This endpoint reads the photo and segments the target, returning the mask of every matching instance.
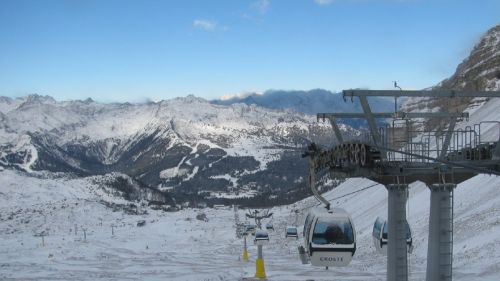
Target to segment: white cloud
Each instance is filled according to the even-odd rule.
[[[264,94],[263,93],[262,91],[241,91],[243,92],[236,93],[226,94],[220,97],[220,100],[229,100],[233,98],[238,98],[242,99],[255,94],[260,95]]]
[[[193,21],[193,27],[201,29],[208,31],[212,31],[216,29],[217,25],[218,24],[212,21],[201,19],[197,19]]]
[[[252,4],[252,7],[257,10],[260,14],[265,14],[269,10],[270,4],[270,0],[258,0]]]
[[[319,5],[327,5],[331,4],[336,0],[314,0],[315,3]]]

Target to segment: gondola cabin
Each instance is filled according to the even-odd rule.
[[[248,224],[245,227],[245,233],[248,235],[255,235],[256,229],[256,225]]]
[[[254,243],[255,245],[259,245],[261,246],[269,243],[269,235],[267,231],[261,230],[257,230],[255,233]]]
[[[384,255],[387,255],[388,230],[387,221],[377,217],[373,227],[373,231],[372,234],[374,246],[376,251]],[[410,254],[413,249],[412,240],[412,234],[411,229],[407,221],[406,224],[406,231],[407,249]]]
[[[272,223],[267,223],[266,226],[267,231],[268,230],[272,230],[273,232],[274,228],[274,227]]]
[[[287,226],[286,229],[285,238],[287,238],[287,240],[297,240],[298,238],[298,231],[296,227],[292,226]]]
[[[309,257],[310,265],[324,267],[330,267],[347,266],[351,261],[356,249],[356,238],[355,229],[350,216],[345,210],[337,208],[330,210],[322,207],[318,207],[311,210],[307,216],[304,225],[304,248]]]

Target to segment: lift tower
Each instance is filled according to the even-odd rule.
[[[258,243],[257,248],[258,246],[258,252],[256,262],[256,272],[255,277],[258,278],[266,278],[265,268],[263,256],[263,252],[262,245]],[[254,210],[254,212],[250,212],[246,214],[246,217],[250,218],[254,218],[257,225],[259,229],[262,229],[262,222],[261,224],[262,219],[266,218],[270,218],[273,214],[274,213],[269,213],[269,210],[265,210],[267,211],[261,213],[257,210]]]
[[[345,90],[343,94],[344,100],[358,98],[364,112],[348,113],[317,113],[318,120],[328,120],[331,124],[338,144],[330,149],[320,151],[311,156],[310,162],[316,169],[317,174],[328,170],[333,177],[365,177],[386,186],[388,193],[388,236],[387,281],[408,281],[406,242],[406,205],[408,190],[408,184],[417,181],[425,182],[431,191],[430,205],[429,236],[426,281],[452,280],[453,242],[453,191],[457,184],[481,173],[500,175],[500,133],[497,140],[484,140],[483,135],[486,130],[496,126],[500,129],[500,122],[483,120],[481,123],[457,129],[457,122],[470,117],[466,112],[372,112],[367,97],[422,97],[452,99],[460,97],[500,98],[500,91],[456,91],[450,90],[430,91],[374,90]],[[337,124],[337,118],[362,118],[367,120],[369,130],[356,138],[345,139]],[[444,120],[448,125],[445,132],[425,130],[424,126],[415,126],[417,119],[438,118]],[[392,123],[383,127],[377,127],[376,118],[392,119]]]

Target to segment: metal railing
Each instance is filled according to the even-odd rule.
[[[418,162],[425,163],[434,162],[428,158],[437,158],[442,152],[445,140],[446,130],[424,130],[425,126],[417,124],[420,122],[406,122],[406,124],[398,124],[394,123],[378,129],[379,138],[376,145],[380,147],[385,147],[403,152],[388,151],[384,152],[386,157],[384,157],[379,161]],[[500,121],[484,121],[477,124],[457,129],[452,132],[450,142],[444,154],[448,159],[457,161],[464,160],[478,160],[491,159],[496,144],[500,136]],[[345,141],[350,142],[360,142],[368,144],[374,144],[374,138],[368,130],[363,130],[358,136],[352,135]],[[494,133],[492,126],[498,126],[498,131]],[[484,136],[487,131],[488,135]],[[424,156],[425,158],[417,156]]]

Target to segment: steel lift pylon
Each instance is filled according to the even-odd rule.
[[[391,112],[373,113],[366,97],[378,96],[395,97],[431,97],[438,98],[477,97],[496,98],[500,97],[500,91],[485,91],[481,92],[445,90],[435,91],[369,90],[343,90],[344,99],[359,98],[363,113],[317,113],[317,119],[327,119],[331,123],[338,145],[330,150],[318,152],[310,165],[314,165],[318,171],[329,169],[332,176],[351,177],[365,177],[385,185],[388,191],[388,236],[387,281],[408,281],[408,265],[406,239],[406,204],[408,197],[408,184],[417,180],[425,182],[430,190],[429,244],[428,242],[426,281],[451,281],[453,264],[453,191],[458,183],[468,179],[479,173],[486,173],[500,175],[500,139],[495,143],[483,143],[479,134],[472,129],[470,134],[480,138],[477,143],[459,146],[459,140],[464,133],[455,130],[457,121],[469,117],[467,112]],[[447,118],[449,125],[435,152],[435,156],[431,156],[428,142],[413,143],[411,133],[407,133],[407,144],[401,148],[388,146],[388,134],[377,127],[376,118],[390,118],[404,120],[410,120],[414,118]],[[336,122],[338,118],[366,118],[370,136],[361,141],[344,138]],[[413,146],[421,146],[420,150],[415,150]],[[404,185],[398,179],[403,179]]]

